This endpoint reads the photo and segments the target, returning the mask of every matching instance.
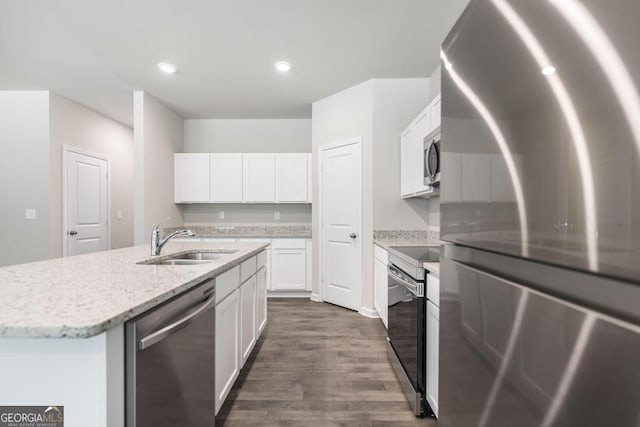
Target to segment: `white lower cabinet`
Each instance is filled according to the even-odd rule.
[[[215,278],[216,287],[215,340],[215,412],[218,413],[238,376],[242,367],[251,354],[260,335],[266,325],[267,319],[267,298],[266,273],[267,251],[265,250]]]
[[[268,273],[267,264],[258,269],[256,276],[256,328],[258,336],[261,334],[265,327],[267,322],[267,293]]]
[[[438,416],[439,359],[439,308],[429,300],[427,303],[427,323],[426,352],[427,358],[426,362],[427,392],[427,400],[436,417]]]
[[[220,302],[216,304],[215,313],[215,412],[218,413],[239,374],[240,366],[240,290],[236,289]]]
[[[273,239],[272,243],[271,258],[271,290],[276,291],[303,291],[307,290],[307,258],[306,243],[305,239]]]
[[[256,341],[256,276],[254,275],[240,286],[240,301],[241,319],[240,323],[241,331],[241,349],[242,365],[243,367],[255,345]]]
[[[387,266],[388,254],[386,250],[379,246],[374,245],[374,306],[386,329],[388,326],[388,291]]]

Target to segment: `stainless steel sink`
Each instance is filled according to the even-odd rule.
[[[182,254],[171,258],[177,260],[202,261],[212,261],[217,260],[229,255],[229,252],[225,253],[213,252],[192,252],[190,253]]]
[[[238,251],[234,249],[232,250],[219,249],[217,250],[193,250],[146,260],[140,262],[137,264],[150,265],[195,265],[211,263]]]
[[[213,260],[206,260],[186,259],[167,259],[154,262],[150,262],[147,264],[162,265],[194,265],[205,264],[213,262]]]

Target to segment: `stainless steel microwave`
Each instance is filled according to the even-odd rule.
[[[428,185],[434,187],[438,187],[440,182],[440,150],[441,134],[440,127],[436,129],[424,138],[424,185]]]

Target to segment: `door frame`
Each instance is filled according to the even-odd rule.
[[[110,157],[90,151],[67,145],[62,145],[62,247],[62,257],[68,256],[67,233],[67,219],[68,215],[67,206],[68,186],[67,177],[68,157],[69,153],[73,153],[87,156],[106,161],[107,165],[107,218],[106,216],[107,224],[107,250],[111,250],[111,161]]]
[[[318,281],[319,285],[318,294],[318,302],[324,302],[323,294],[324,288],[323,271],[324,273],[323,240],[323,180],[324,176],[323,165],[323,152],[333,149],[353,145],[357,145],[359,157],[360,179],[358,185],[358,191],[360,195],[360,200],[358,216],[360,221],[357,233],[360,238],[360,247],[358,259],[358,279],[360,283],[360,292],[362,293],[362,266],[363,250],[361,241],[363,224],[363,199],[362,195],[363,181],[362,152],[362,138],[359,136],[325,144],[319,146],[318,167],[319,174],[318,187],[318,195],[319,217],[320,222],[319,233],[318,257],[319,261]],[[362,294],[360,296],[360,306],[359,311],[362,307]]]

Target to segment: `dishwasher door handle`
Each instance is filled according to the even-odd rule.
[[[149,334],[143,338],[139,339],[137,345],[138,351],[142,351],[163,340],[175,332],[189,325],[194,319],[207,310],[215,303],[215,295],[210,297],[205,301],[195,310],[189,314],[162,328]]]

